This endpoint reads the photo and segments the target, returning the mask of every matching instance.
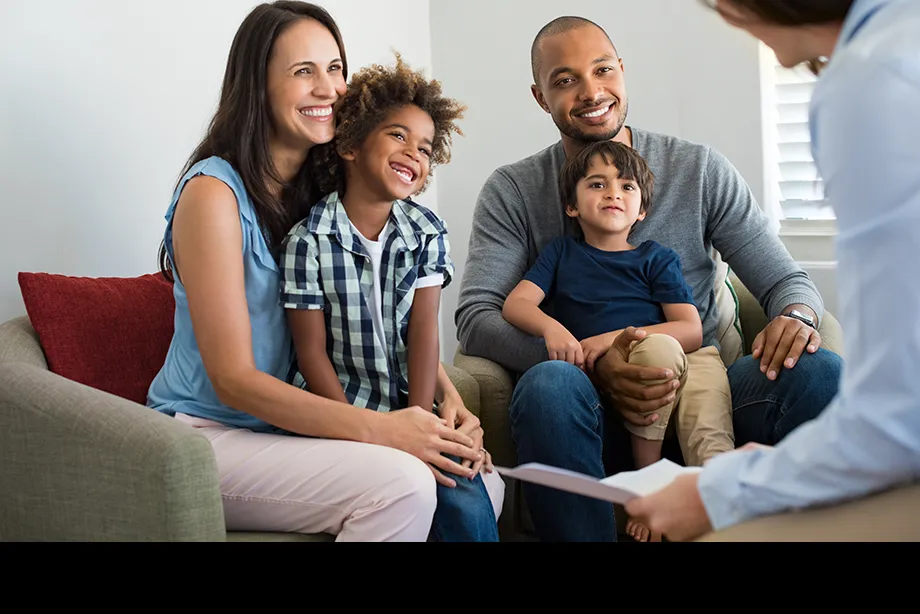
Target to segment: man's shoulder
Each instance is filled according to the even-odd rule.
[[[500,166],[491,174],[490,181],[500,178],[515,184],[519,188],[523,185],[530,185],[541,180],[554,177],[557,173],[557,169],[564,161],[564,154],[560,140],[540,151],[518,161]]]
[[[687,158],[707,162],[715,149],[708,145],[666,134],[633,128],[634,145],[644,157],[651,158],[657,157],[678,158]]]

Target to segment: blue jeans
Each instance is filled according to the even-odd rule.
[[[511,431],[517,450],[519,463],[539,462],[601,478],[633,467],[628,434],[617,411],[605,412],[597,392],[588,377],[578,368],[560,361],[540,363],[522,376],[515,389],[510,406]],[[775,445],[799,425],[817,416],[836,395],[843,359],[828,350],[820,349],[815,355],[805,353],[793,370],[784,370],[776,381],[771,382],[759,371],[759,363],[748,355],[728,368],[733,404],[733,423],[737,446],[752,442]],[[544,541],[617,541],[613,504],[524,482],[523,491],[538,536]],[[681,463],[679,448],[666,442],[664,455]]]
[[[428,541],[451,542],[499,542],[497,522],[491,500],[483,482],[481,475],[477,474],[473,481],[453,474],[444,474],[456,482],[455,489],[437,484],[437,504]],[[459,463],[460,459],[448,456],[452,460]]]

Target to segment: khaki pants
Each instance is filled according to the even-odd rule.
[[[627,422],[625,427],[634,435],[651,440],[662,440],[670,433],[676,433],[687,466],[700,466],[714,456],[734,449],[731,396],[727,372],[716,347],[706,347],[686,355],[678,341],[669,335],[652,334],[633,344],[629,358],[629,364],[671,369],[681,383],[674,402],[651,413],[659,415],[659,421],[647,427],[638,427]]]
[[[915,542],[920,541],[920,485],[912,485],[834,506],[789,513],[757,519],[706,535],[698,540],[706,542],[861,542],[872,541]]]

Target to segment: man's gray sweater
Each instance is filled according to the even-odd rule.
[[[632,128],[633,147],[644,157],[655,176],[654,199],[646,219],[638,224],[629,238],[634,246],[650,239],[675,250],[680,257],[685,278],[691,288],[703,322],[704,345],[717,345],[718,315],[714,297],[715,266],[710,252],[713,246],[773,319],[791,304],[806,304],[821,318],[824,304],[814,284],[794,261],[779,238],[770,231],[767,220],[739,172],[724,156],[710,147]],[[455,318],[461,349],[467,354],[488,358],[520,374],[548,357],[543,341],[520,331],[504,320],[501,312],[505,298],[534,263],[540,251],[553,239],[572,231],[561,204],[558,182],[565,156],[561,141],[532,156],[496,170],[483,186],[475,208],[468,254]]]

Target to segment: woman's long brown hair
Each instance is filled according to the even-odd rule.
[[[266,92],[268,63],[277,38],[292,24],[303,19],[312,19],[326,27],[337,42],[343,65],[343,75],[347,80],[347,60],[339,28],[329,13],[321,7],[305,2],[283,0],[257,5],[243,21],[234,38],[229,55],[217,110],[202,141],[189,159],[180,177],[198,162],[216,155],[226,160],[237,170],[251,199],[258,219],[269,246],[276,249],[289,231],[321,196],[313,182],[309,156],[294,179],[283,187],[280,200],[269,191],[271,183],[282,183],[270,158],[269,141],[272,125]],[[159,250],[159,269],[169,281],[173,281],[171,266],[164,242]]]

